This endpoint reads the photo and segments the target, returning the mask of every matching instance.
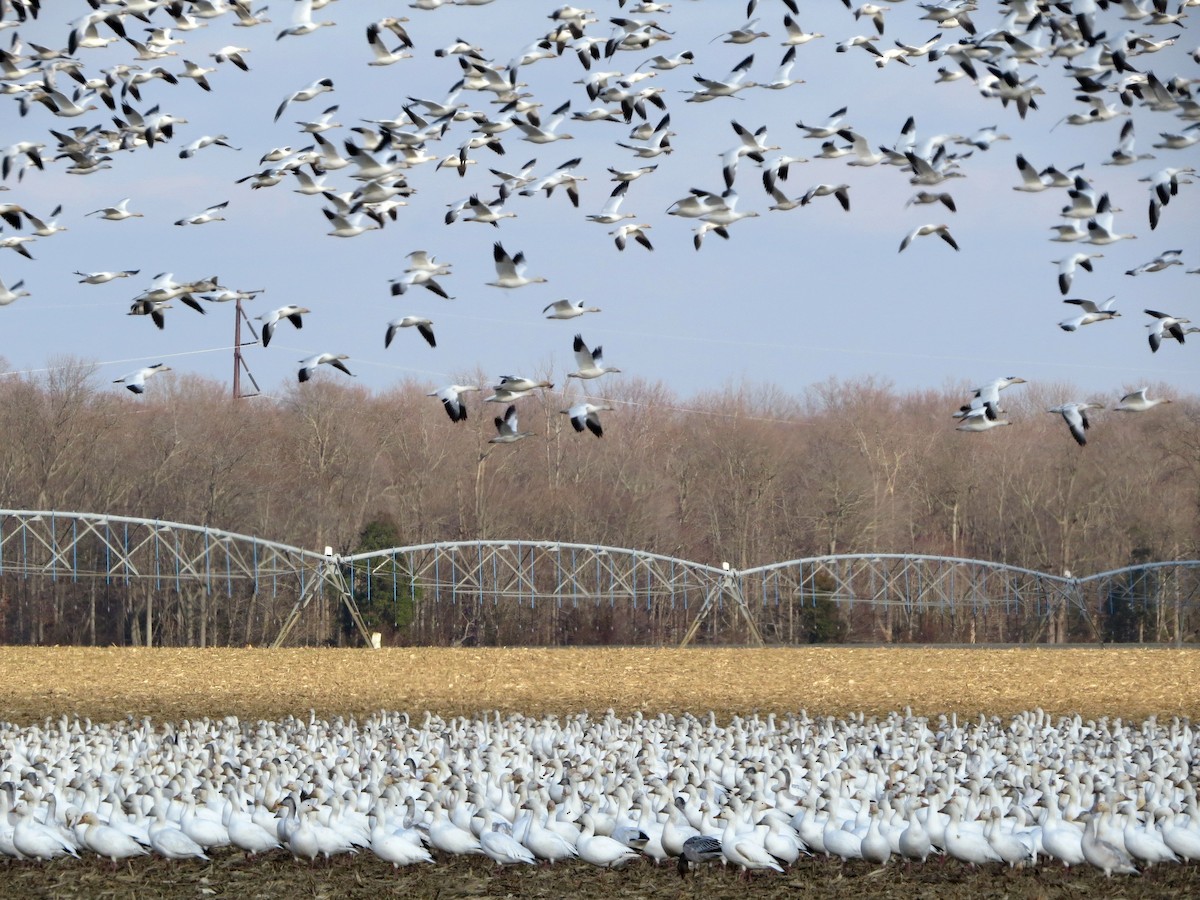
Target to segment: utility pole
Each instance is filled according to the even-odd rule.
[[[257,396],[261,391],[241,353],[241,349],[243,345],[241,337],[241,327],[243,318],[254,339],[246,344],[253,345],[259,343],[259,337],[249,319],[242,306],[242,298],[236,299],[235,331],[233,349],[234,364],[233,371],[233,399],[240,399]],[[243,394],[241,390],[241,376],[243,369],[254,388],[254,393]]]

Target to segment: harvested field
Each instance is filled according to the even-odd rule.
[[[755,711],[785,713],[803,708],[811,714],[881,714],[909,706],[916,715],[1006,716],[1039,706],[1053,715],[1195,717],[1200,709],[1200,651],[1156,649],[925,649],[913,648],[476,650],[472,649],[310,650],[215,650],[44,648],[0,649],[0,719],[25,725],[66,714],[107,721],[148,716],[157,721],[204,717],[278,718],[313,710],[322,717],[368,714],[380,709],[471,715],[491,709],[536,715],[614,709],[618,714],[715,711],[722,718]],[[356,858],[336,857],[330,866],[298,864],[281,852],[251,863],[226,850],[207,863],[143,859],[117,870],[93,860],[0,864],[0,896],[111,897],[281,896],[530,897],[753,896],[874,897],[1062,897],[1073,896],[1188,897],[1200,895],[1200,866],[1159,866],[1139,878],[1105,878],[1090,868],[1068,872],[1052,864],[1015,872],[991,867],[977,872],[955,862],[885,868],[819,859],[803,861],[784,876],[757,877],[749,888],[726,869],[709,869],[683,883],[671,868],[640,864],[612,873],[579,863],[498,871],[486,860],[457,858],[395,871],[365,852]]]
[[[278,650],[78,648],[6,648],[0,651],[0,719],[27,724],[52,716],[77,714],[101,721],[147,716],[162,719],[226,716],[272,718],[314,710],[322,717],[366,714],[380,709],[472,715],[489,709],[533,715],[614,709],[618,714],[715,711],[720,717],[756,711],[784,713],[804,709],[813,715],[881,714],[910,707],[916,715],[1008,716],[1037,706],[1054,715],[1145,717],[1151,715],[1200,717],[1200,649],[942,649],[914,648],[692,649],[496,649]]]

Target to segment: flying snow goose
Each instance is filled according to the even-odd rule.
[[[304,359],[300,361],[301,366],[298,372],[299,382],[303,383],[308,381],[316,367],[322,364],[328,364],[342,372],[348,375],[354,376],[341,361],[351,358],[345,354],[334,354],[327,351]]]
[[[548,305],[542,310],[547,319],[568,319],[575,318],[590,312],[601,312],[601,308],[593,306],[586,306],[582,300],[574,303],[568,299],[562,299]]]
[[[114,221],[119,221],[134,217],[143,217],[143,214],[129,211],[128,205],[132,199],[127,197],[123,199],[114,206],[106,207],[91,211],[84,215],[93,215],[98,214],[104,219]]]
[[[1181,258],[1182,250],[1166,250],[1153,259],[1126,271],[1125,274],[1131,276],[1162,271],[1174,265],[1184,265]]]
[[[598,224],[613,225],[625,219],[635,218],[635,214],[627,213],[620,213],[619,210],[630,182],[626,180],[619,182],[610,195],[600,213],[587,215],[586,218],[590,221]]]
[[[602,355],[602,346],[597,346],[594,350],[590,350],[584,342],[581,335],[577,333],[573,342],[573,348],[578,367],[577,371],[569,374],[568,376],[582,379],[589,379],[596,378],[609,373],[620,373],[620,369],[613,367],[606,367],[601,363]]]
[[[62,210],[61,205],[57,205],[50,214],[47,221],[25,211],[24,215],[32,229],[32,233],[40,237],[48,237],[63,231],[70,230],[66,227],[59,225],[56,220]]]
[[[905,207],[915,204],[926,205],[928,204],[941,203],[952,212],[956,212],[956,207],[955,202],[951,194],[944,192],[936,192],[920,191],[907,201]]]
[[[23,279],[14,283],[11,288],[7,287],[1,279],[0,282],[0,306],[6,306],[23,297],[32,296],[29,292],[21,289],[24,284]]]
[[[796,127],[805,132],[804,136],[819,139],[831,138],[844,128],[849,127],[843,125],[848,107],[842,107],[832,113],[826,123],[822,125],[807,125],[800,121],[796,121]]]
[[[495,281],[487,282],[489,286],[511,289],[537,283],[544,283],[548,280],[540,276],[531,278],[524,276],[525,264],[525,256],[523,251],[511,257],[499,241],[494,245],[493,256],[497,276]]]
[[[1165,335],[1174,338],[1181,344],[1185,343],[1185,333],[1181,325],[1191,323],[1189,318],[1177,317],[1145,308],[1145,313],[1155,318],[1155,321],[1146,325],[1150,329],[1149,342],[1152,352],[1157,352]]]
[[[436,340],[432,327],[433,323],[430,319],[417,316],[406,316],[389,321],[385,335],[385,348],[389,347],[399,329],[407,327],[416,327],[419,333],[431,347],[436,347]]]
[[[918,227],[905,236],[900,245],[898,252],[902,252],[915,238],[936,234],[956,251],[960,248],[950,233],[947,224],[927,224]]]
[[[445,290],[435,278],[435,273],[448,274],[448,269],[439,270],[417,269],[409,269],[399,279],[390,279],[391,289],[391,295],[396,296],[403,295],[410,286],[421,286],[444,299],[450,300],[454,298],[447,294]]]
[[[144,393],[146,379],[158,373],[170,371],[172,369],[161,362],[147,367],[141,368],[122,377],[114,380],[114,384],[124,384],[128,390],[136,394]]]
[[[540,388],[553,389],[554,383],[544,380],[536,380],[521,376],[502,375],[494,389],[508,391],[516,393],[525,393]]]
[[[412,58],[412,54],[407,52],[404,48],[413,46],[411,41],[403,42],[391,51],[386,47],[382,35],[383,29],[379,23],[372,23],[367,26],[366,39],[374,57],[367,64],[375,67],[391,65],[401,60]]]
[[[807,206],[814,198],[834,195],[845,211],[850,212],[850,203],[849,194],[850,184],[819,184],[806,191],[801,200],[801,206]]]
[[[1047,412],[1060,414],[1067,425],[1073,438],[1081,447],[1087,444],[1086,432],[1091,427],[1087,414],[1088,409],[1103,409],[1103,405],[1087,402],[1068,402],[1047,410]]]
[[[515,405],[509,405],[503,417],[498,416],[494,418],[494,424],[497,430],[497,435],[489,439],[489,443],[511,443],[532,436],[532,432],[525,432],[519,431],[517,412]]]
[[[165,319],[164,310],[172,308],[167,300],[144,297],[133,300],[128,315],[134,316],[141,315],[148,315],[159,330],[163,330],[165,326]]]
[[[559,411],[568,416],[575,431],[582,432],[586,429],[590,431],[598,438],[603,436],[603,430],[598,414],[603,411],[613,411],[615,407],[605,404],[594,404],[588,401],[584,401],[573,405],[569,408]]]
[[[614,237],[614,242],[618,250],[624,251],[630,239],[634,240],[650,251],[655,250],[645,231],[652,226],[648,223],[627,223],[608,233]]]
[[[175,226],[198,225],[218,221],[225,221],[224,217],[219,213],[228,206],[229,200],[206,208],[204,211],[174,222]]]
[[[1078,306],[1084,311],[1078,315],[1060,322],[1059,326],[1062,330],[1070,332],[1086,325],[1108,320],[1120,316],[1119,312],[1111,307],[1115,300],[1115,295],[1099,305],[1089,299],[1070,298],[1062,302]]]
[[[1114,230],[1113,217],[1113,212],[1104,212],[1087,221],[1087,235],[1085,242],[1096,245],[1105,245],[1128,239],[1135,239],[1138,235],[1130,233],[1119,233]]]
[[[1114,408],[1115,411],[1125,411],[1142,412],[1164,403],[1173,402],[1167,398],[1148,398],[1148,388],[1144,387],[1123,396]]]
[[[1065,295],[1069,292],[1077,267],[1089,272],[1094,272],[1091,259],[1102,258],[1104,254],[1096,253],[1075,253],[1054,262],[1058,267],[1058,282],[1061,294]]]
[[[311,100],[325,92],[332,91],[334,87],[332,79],[327,77],[315,81],[306,87],[298,90],[289,95],[278,107],[273,120],[278,121],[289,104],[293,102],[301,102]]]
[[[461,398],[462,393],[481,390],[477,385],[462,385],[454,384],[429,392],[426,396],[435,396],[442,402],[443,406],[452,422],[464,421],[468,418],[467,409]]]
[[[302,315],[311,312],[308,308],[296,305],[289,304],[256,317],[257,320],[263,321],[262,332],[262,342],[264,349],[268,346],[278,322],[285,320],[291,323],[295,328],[299,329],[303,327]]]
[[[343,238],[355,237],[369,231],[382,229],[382,225],[377,222],[373,224],[364,224],[362,216],[357,216],[352,220],[325,207],[322,211],[333,227],[327,235]]]
[[[0,249],[8,248],[31,260],[34,259],[25,244],[35,240],[33,236],[19,235],[8,236],[0,239]]]
[[[687,98],[687,102],[704,102],[723,97],[731,97],[741,90],[756,86],[756,82],[745,80],[746,74],[752,66],[755,56],[751,54],[739,62],[722,81],[712,80],[697,75],[692,78],[702,86],[702,90],[696,91]]]
[[[312,33],[323,27],[335,26],[337,22],[329,21],[314,21],[312,17],[314,6],[313,0],[295,0],[293,7],[292,24],[277,34],[276,41],[289,36],[304,36]]]

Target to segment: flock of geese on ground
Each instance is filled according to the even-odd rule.
[[[96,855],[117,864],[144,855],[205,860],[217,852],[286,853],[307,863],[367,851],[399,868],[465,854],[490,858],[498,866],[579,861],[598,867],[674,863],[682,876],[698,863],[722,863],[746,875],[782,872],[808,854],[884,865],[952,858],[975,867],[1092,866],[1110,876],[1200,860],[1200,819],[1194,783],[1200,740],[1188,721],[1054,719],[1041,711],[969,722],[896,713],[881,718],[754,715],[721,724],[713,714],[621,718],[608,715],[533,718],[495,713],[469,719],[382,713],[361,720],[301,718],[246,723],[232,717],[156,725],[147,720],[105,725],[65,718],[29,728],[0,724],[6,751],[0,774],[0,855],[25,861]]]
[[[537,147],[573,138],[566,128],[633,126],[606,166],[614,186],[600,210],[585,217],[605,227],[620,252],[636,243],[651,252],[650,223],[623,209],[640,179],[653,177],[674,150],[669,94],[683,90],[687,104],[726,101],[752,89],[780,92],[805,82],[792,74],[823,34],[803,30],[797,0],[749,0],[746,21],[711,39],[751,50],[729,73],[715,76],[696,47],[661,56],[658,44],[672,40],[669,3],[619,0],[609,16],[568,5],[549,10],[545,31],[504,63],[464,38],[440,49],[421,46],[419,17],[444,5],[482,6],[489,0],[413,0],[414,18],[390,16],[365,24],[364,64],[384,68],[420,54],[449,73],[445,98],[408,97],[401,117],[366,120],[338,142],[338,104],[297,123],[306,146],[267,149],[257,171],[237,180],[255,190],[282,186],[318,200],[333,237],[350,238],[399,222],[432,222],[408,176],[426,164],[471,180],[466,197],[435,217],[449,225],[467,222],[500,228],[529,197],[563,195],[578,208],[584,160],[578,156],[550,169],[532,159],[519,168],[504,161],[519,139]],[[932,37],[918,45],[891,38],[892,6],[846,1],[847,22],[872,30],[840,41],[835,51],[870,56],[876,67],[930,65],[938,83],[970,79],[993,114],[1036,115],[1052,65],[1079,107],[1062,121],[1077,128],[1127,117],[1105,166],[1127,167],[1163,156],[1138,180],[1147,184],[1151,231],[1196,170],[1176,156],[1200,142],[1200,104],[1192,96],[1193,79],[1154,71],[1155,55],[1181,40],[1194,0],[1060,0],[1012,0],[982,13],[974,0],[915,2]],[[253,41],[248,37],[206,53],[208,66],[191,43],[224,20],[245,36],[261,33],[276,41],[314,40],[335,21],[314,17],[330,0],[293,0],[280,4],[291,24],[275,23],[246,0],[91,0],[53,46],[22,40],[21,28],[49,10],[37,0],[0,0],[0,30],[11,29],[11,45],[0,53],[0,84],[33,132],[0,150],[0,171],[7,186],[54,164],[81,176],[131,164],[128,157],[178,142],[183,160],[235,147],[227,135],[191,135],[185,117],[164,111],[185,80],[205,91],[228,91],[234,78],[253,77]],[[721,186],[693,189],[665,212],[697,223],[692,236],[697,250],[710,232],[727,240],[738,221],[828,202],[850,212],[853,185],[833,179],[790,196],[783,185],[807,157],[782,153],[766,132],[731,117],[732,136],[712,174]],[[823,121],[796,121],[800,137],[819,159],[844,159],[849,167],[894,166],[916,190],[908,204],[955,213],[954,180],[967,177],[970,157],[1008,139],[995,125],[968,134],[921,135],[912,116],[890,144],[856,130],[845,104]],[[1051,240],[1102,247],[1137,236],[1118,229],[1108,191],[1079,167],[1039,167],[1018,152],[1013,191],[1062,191],[1067,201]],[[206,304],[250,299],[262,291],[226,289],[216,275],[185,281],[161,272],[132,302],[128,314],[149,317],[160,330],[173,300],[204,314]],[[0,214],[15,233],[0,238],[0,246],[32,259],[31,246],[62,231],[60,205],[47,216],[4,202]],[[542,101],[523,89],[522,68],[537,63],[575,73],[571,89],[594,105],[580,110],[572,97],[544,115]],[[451,266],[418,249],[390,289],[398,297],[419,286],[446,300]],[[505,375],[487,399],[510,405],[496,421],[496,443],[519,440],[515,400],[549,382]],[[960,417],[965,432],[1006,425],[995,392],[1021,379],[1006,378],[977,390]],[[525,252],[495,241],[493,287],[512,291],[547,279],[527,273]],[[1183,314],[1147,308],[1151,351],[1198,330]],[[1066,298],[1077,310],[1059,326],[1069,332],[1119,317],[1113,301]],[[337,92],[333,78],[319,77],[282,98],[273,119]],[[301,328],[309,308],[291,303],[259,315],[264,349],[279,322]],[[771,205],[763,212],[743,208],[735,188],[753,162]],[[386,323],[385,348],[407,327],[436,348],[433,318],[409,313]],[[616,372],[577,334],[572,343],[580,380]],[[932,236],[958,252],[961,242],[947,223],[918,224],[901,239],[899,251]],[[1055,262],[1064,296],[1079,270],[1091,272],[1101,252],[1074,252]],[[1154,154],[1136,152],[1133,112],[1164,122]],[[598,415],[608,405],[585,400],[564,410],[578,430],[602,434]],[[346,352],[321,352],[299,361],[300,382],[325,365],[351,375]],[[1094,403],[1068,401],[1057,408],[1081,445]],[[86,53],[111,46],[129,46],[130,61],[93,72],[85,64]],[[115,223],[141,217],[136,196],[85,213]],[[223,199],[173,223],[191,227],[223,222],[231,202]],[[475,386],[452,385],[435,392],[454,422],[467,418],[461,394]],[[1125,272],[1138,277],[1185,264],[1178,248]],[[784,48],[778,72],[768,81],[752,77],[767,44]],[[548,318],[570,319],[599,309],[563,299],[544,308]],[[137,394],[166,365],[157,363],[115,380]],[[139,269],[76,273],[86,285],[139,276]],[[22,279],[0,287],[0,306],[29,295]],[[1127,396],[1119,409],[1140,410],[1154,405],[1143,391]],[[342,173],[352,179],[350,189],[326,180]]]

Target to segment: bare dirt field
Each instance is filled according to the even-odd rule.
[[[807,710],[811,714],[881,714],[910,706],[916,715],[1001,716],[1039,707],[1054,715],[1196,718],[1200,712],[1200,651],[1161,649],[968,649],[878,648],[726,649],[541,649],[227,650],[0,648],[0,719],[25,725],[64,715],[107,721],[148,716],[158,720],[234,715],[247,718],[278,718],[287,714],[362,715],[381,709],[472,715],[489,710],[534,714],[613,710],[618,713],[715,712],[719,715]],[[313,867],[280,854],[250,863],[229,852],[208,863],[173,863],[152,857],[116,871],[95,861],[0,864],[0,897],[565,897],[871,897],[1200,897],[1200,866],[1159,867],[1138,878],[1105,878],[1093,870],[1067,872],[1046,864],[1023,871],[973,871],[956,863],[877,868],[822,859],[805,861],[783,876],[759,877],[748,887],[729,870],[710,869],[682,882],[672,869],[643,864],[613,873],[581,864],[496,871],[488,861],[457,859],[395,871],[366,854]]]

